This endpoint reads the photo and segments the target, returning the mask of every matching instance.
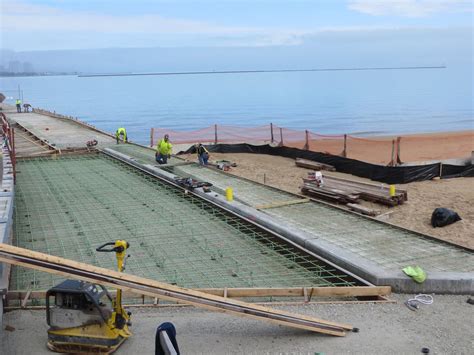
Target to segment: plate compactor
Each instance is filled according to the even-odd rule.
[[[47,322],[50,327],[48,331],[48,348],[53,351],[64,353],[97,353],[108,354],[112,353],[128,338],[132,335],[129,329],[131,312],[126,312],[122,305],[122,291],[118,289],[114,300],[103,286],[77,280],[67,280],[47,291],[46,300]],[[95,249],[99,252],[115,252],[117,260],[119,273],[125,269],[126,251],[129,247],[129,243],[123,240],[106,243]],[[50,303],[50,298],[54,298],[54,303]]]

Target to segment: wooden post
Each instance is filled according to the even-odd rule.
[[[397,148],[396,161],[396,165],[398,165],[402,163],[400,156],[400,152],[401,148],[400,149],[401,143],[401,137],[397,137]]]
[[[274,124],[270,123],[271,139],[271,143],[274,143],[274,138],[273,129],[273,125]]]
[[[283,135],[282,128],[280,128],[280,142],[279,146],[283,146]]]
[[[151,128],[150,133],[150,147],[153,147],[154,145],[154,128]]]
[[[395,152],[395,140],[392,140],[392,144],[391,159],[388,165],[390,166],[394,166],[395,158],[394,156]]]
[[[217,144],[218,140],[217,129],[217,124],[214,125],[215,135],[215,139],[214,144]]]
[[[309,131],[307,130],[305,130],[305,144],[303,148],[305,150],[309,150]]]
[[[344,145],[342,155],[343,157],[347,157],[347,134],[344,134]]]

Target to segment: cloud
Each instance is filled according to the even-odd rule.
[[[247,45],[257,46],[276,45],[294,45],[302,43],[298,39],[308,31],[295,29],[269,28],[238,26],[229,26],[208,22],[166,17],[158,14],[130,15],[115,15],[90,11],[73,11],[56,7],[12,0],[4,0],[1,6],[0,17],[0,28],[3,34],[3,41],[6,46],[18,47],[16,38],[30,36],[35,39],[34,43],[21,41],[21,46],[31,45],[35,48],[42,48],[42,42],[47,42],[48,48],[65,48],[67,38],[90,38],[90,43],[81,43],[78,47],[106,47],[119,36],[129,39],[134,36],[138,42],[142,38],[151,39],[150,46],[154,46],[171,42],[176,40],[175,46],[188,45],[196,41],[207,42],[213,38],[221,38],[221,43],[238,46]],[[54,44],[46,39],[52,37],[61,39]],[[77,48],[77,43],[68,45]]]
[[[350,0],[348,5],[349,9],[366,14],[377,16],[385,16],[420,17],[425,17],[436,13],[447,12],[466,12],[473,11],[473,5],[471,0],[382,0]]]

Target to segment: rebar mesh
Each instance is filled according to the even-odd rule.
[[[103,155],[89,155],[56,159],[42,158],[18,161],[18,177],[15,201],[14,243],[19,246],[115,270],[116,261],[113,255],[96,253],[95,248],[103,243],[125,238],[131,245],[127,269],[128,273],[188,287],[274,287],[351,285],[356,282],[340,271],[294,249],[254,226],[202,200],[164,183],[132,167]],[[11,290],[46,289],[57,283],[62,278],[41,272],[15,267],[12,274]]]
[[[453,272],[474,272],[474,254],[466,250],[445,244],[441,242],[422,237],[412,232],[385,225],[315,203],[308,203],[303,205],[286,206],[267,210],[264,212],[286,223],[290,223],[302,230],[313,234],[316,238],[324,240],[371,261],[388,270],[400,269],[408,265],[419,265],[428,271]],[[314,223],[307,223],[310,219]]]
[[[285,223],[292,225],[321,239],[338,246],[378,265],[384,269],[390,270],[399,269],[412,264],[419,265],[431,271],[474,272],[474,254],[465,250],[423,237],[415,233],[386,225],[320,204],[313,202],[300,205],[294,205],[268,209],[263,211]],[[195,164],[183,166],[164,168],[180,176],[191,176],[199,180],[207,181],[213,184],[213,189],[224,190],[229,186],[233,188],[236,199],[253,207],[262,205],[294,200],[296,196],[275,189],[215,170],[202,168]],[[137,151],[145,149],[138,147]],[[128,152],[133,156],[134,152]]]

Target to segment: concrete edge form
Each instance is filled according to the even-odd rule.
[[[13,221],[14,187],[13,168],[9,150],[4,146],[2,147],[1,172],[2,172],[1,179],[0,202],[0,243],[11,244],[12,240],[13,227],[12,229]],[[3,310],[4,298],[8,290],[9,281],[11,266],[10,264],[2,263],[0,261],[0,327],[2,330]]]
[[[215,192],[209,194],[199,188],[193,190],[198,196],[233,212],[263,227],[275,232],[304,248],[326,259],[340,267],[376,285],[386,285],[391,286],[394,292],[418,293],[469,294],[474,293],[474,273],[450,272],[427,272],[428,278],[424,283],[418,284],[399,270],[385,270],[375,264],[352,253],[319,239],[314,235],[304,232],[299,229],[283,223],[268,215],[253,208],[236,201],[228,202],[224,196]],[[151,173],[171,182],[179,177],[151,164],[141,164],[134,158],[122,153],[117,152],[105,147],[104,152],[112,156]]]

